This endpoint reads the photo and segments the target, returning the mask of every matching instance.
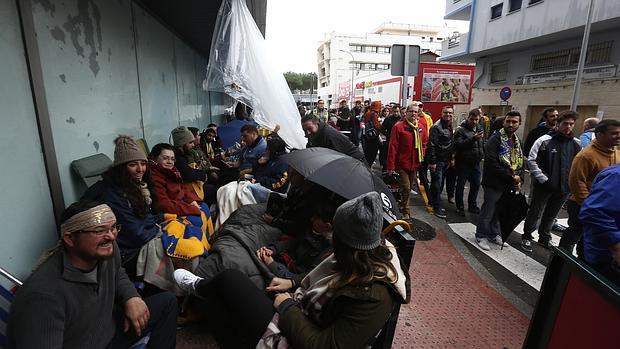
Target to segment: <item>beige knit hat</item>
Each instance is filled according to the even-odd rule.
[[[114,141],[115,145],[114,156],[114,161],[113,165],[115,166],[133,161],[140,160],[145,160],[146,162],[147,158],[144,152],[136,143],[130,136],[124,135],[119,135]]]
[[[172,135],[173,145],[176,147],[180,147],[195,140],[194,136],[188,128],[184,126],[180,126],[172,130],[171,135]]]

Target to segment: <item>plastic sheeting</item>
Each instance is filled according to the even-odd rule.
[[[244,0],[224,0],[219,10],[212,41],[205,88],[211,91],[223,92],[240,101],[252,107],[254,120],[259,124],[270,129],[275,128],[276,124],[280,125],[279,135],[286,141],[289,146],[300,149],[305,147],[306,141],[301,127],[299,113],[292,95],[282,73],[272,65],[271,57],[276,52],[268,52],[264,40],[247,7]]]

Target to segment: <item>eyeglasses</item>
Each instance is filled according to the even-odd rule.
[[[114,224],[114,225],[108,228],[102,228],[90,230],[83,230],[79,232],[84,233],[88,233],[97,236],[102,236],[110,232],[113,234],[117,234],[121,229],[121,224]]]

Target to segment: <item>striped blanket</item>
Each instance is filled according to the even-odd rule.
[[[7,335],[7,326],[10,307],[13,300],[14,295],[17,285],[11,281],[4,278],[0,274],[0,348],[8,348]]]
[[[162,225],[163,232],[161,238],[167,255],[171,257],[181,258],[187,260],[199,256],[206,256],[214,239],[214,229],[210,214],[209,208],[205,203],[201,203],[201,216],[178,216],[174,214],[164,214],[164,222]]]

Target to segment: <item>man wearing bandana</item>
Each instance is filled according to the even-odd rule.
[[[119,249],[115,241],[120,228],[110,207],[96,202],[80,201],[68,207],[61,217],[60,240],[57,246],[48,252],[25,283],[18,291],[12,304],[7,333],[9,338],[8,348],[128,348],[148,333],[150,337],[147,348],[174,348],[176,340],[176,326],[177,304],[173,293],[163,292],[142,300],[122,267]]]

